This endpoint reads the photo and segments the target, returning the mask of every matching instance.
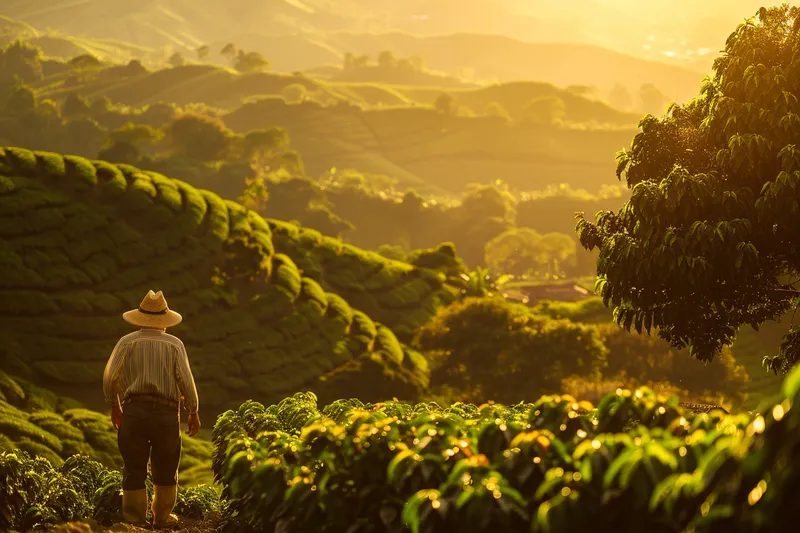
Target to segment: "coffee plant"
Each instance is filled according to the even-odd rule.
[[[50,527],[60,523],[93,518],[103,525],[110,525],[121,520],[122,486],[121,472],[108,470],[101,464],[83,455],[75,455],[69,458],[57,469],[46,458],[32,457],[25,451],[0,452],[0,531],[26,531]],[[219,509],[219,498],[217,492],[209,486],[199,485],[187,489],[180,487],[175,511],[179,516],[196,519]],[[152,498],[152,482],[148,479],[148,492]]]
[[[289,533],[343,533],[548,532],[595,531],[669,533],[776,533],[790,530],[793,496],[800,487],[800,468],[791,458],[800,456],[800,414],[792,407],[800,394],[800,368],[786,378],[781,396],[760,413],[730,414],[721,409],[697,413],[681,406],[676,397],[663,397],[646,388],[617,391],[602,398],[596,406],[567,395],[544,396],[534,403],[509,406],[456,404],[446,407],[431,403],[413,405],[393,401],[371,405],[351,398],[318,408],[313,393],[300,393],[268,408],[252,400],[220,416],[214,429],[214,475],[223,487],[224,506],[221,527],[225,533],[281,531]]]

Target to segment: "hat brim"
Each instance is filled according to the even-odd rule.
[[[182,317],[179,313],[169,310],[166,314],[160,315],[153,315],[142,313],[137,309],[125,312],[122,316],[125,321],[133,325],[143,327],[166,328],[175,326],[181,323]]]

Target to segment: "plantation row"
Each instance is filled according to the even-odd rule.
[[[55,467],[59,467],[73,455],[84,455],[110,469],[117,469],[122,466],[115,431],[109,422],[108,415],[86,409],[79,403],[34,386],[24,380],[12,378],[0,370],[0,452],[19,450],[46,459]],[[210,464],[212,448],[209,442],[184,436],[180,469],[181,483],[188,486],[211,481]]]
[[[0,151],[0,334],[10,373],[79,386],[95,383],[117,338],[130,330],[118,316],[137,305],[148,289],[165,288],[170,305],[187,318],[175,331],[187,345],[204,405],[227,407],[255,394],[272,402],[302,387],[333,399],[345,392],[374,400],[387,393],[412,399],[428,383],[428,365],[422,356],[399,343],[391,327],[408,334],[431,317],[438,304],[454,300],[459,292],[443,283],[445,276],[368,253],[310,231],[293,232],[291,225],[280,225],[280,251],[266,220],[237,204],[151,172],[70,156],[8,148]],[[358,301],[358,310],[350,307],[349,299]]]
[[[587,531],[673,533],[686,531],[759,533],[786,532],[794,519],[794,500],[800,485],[800,468],[793,459],[800,455],[800,413],[792,407],[800,395],[800,368],[784,382],[783,396],[763,414],[729,415],[720,410],[697,414],[681,409],[676,398],[664,398],[647,389],[620,390],[603,398],[596,407],[568,396],[544,396],[535,403],[510,406],[456,404],[444,408],[434,404],[411,405],[393,401],[374,405],[354,400],[339,400],[319,410],[313,394],[299,393],[269,408],[252,401],[222,415],[215,426],[213,468],[227,502],[221,526],[224,532],[380,532],[449,533],[454,531],[555,532]]]
[[[122,487],[122,472],[108,470],[102,465],[84,455],[75,455],[69,458],[59,467],[55,467],[45,458],[33,457],[23,450],[0,452],[0,531],[27,531],[43,528],[70,521],[84,521],[91,518],[103,525],[110,526],[121,519]],[[189,488],[179,487],[175,513],[182,517],[194,519],[203,518],[207,513],[218,511],[220,507],[219,494],[206,484]],[[153,494],[153,483],[148,479],[146,484],[151,501]]]

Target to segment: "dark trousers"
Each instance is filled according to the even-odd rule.
[[[150,464],[153,484],[159,486],[173,486],[177,484],[178,469],[181,457],[182,445],[180,430],[180,417],[178,408],[147,402],[131,402],[124,405],[122,422],[118,432],[118,444],[123,461],[123,490],[137,490],[144,489],[148,470],[148,460]]]

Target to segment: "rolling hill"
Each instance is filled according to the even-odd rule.
[[[286,253],[293,253],[286,236],[276,240],[267,221],[236,204],[169,178],[127,166],[8,147],[0,152],[0,330],[3,370],[96,407],[101,393],[93,389],[117,338],[129,330],[119,313],[138,304],[147,289],[163,289],[172,307],[184,314],[185,322],[174,329],[187,345],[206,414],[252,397],[268,402],[303,387],[328,398],[357,394],[361,397],[414,397],[427,386],[427,362],[421,355],[402,346],[390,327],[406,333],[425,321],[437,304],[454,300],[456,291],[443,284],[443,276],[382,257],[307,231],[297,236],[296,248],[314,252],[317,269],[300,270]],[[347,303],[349,297],[357,298],[367,312],[356,310]],[[381,314],[387,324],[375,323],[371,314]]]
[[[342,65],[345,53],[366,54],[375,59],[381,51],[388,50],[401,57],[419,56],[433,70],[471,82],[493,82],[536,80],[562,86],[574,85],[593,86],[605,93],[619,82],[634,93],[642,84],[653,83],[671,100],[685,101],[697,93],[704,69],[699,70],[639,57],[627,50],[615,51],[585,42],[530,42],[496,33],[461,29],[435,34],[408,33],[391,27],[362,27],[358,24],[332,24],[325,19],[338,16],[333,10],[308,12],[298,7],[298,0],[266,3],[242,1],[226,4],[172,0],[133,7],[129,3],[87,0],[82,2],[36,2],[13,0],[3,5],[4,25],[0,24],[0,39],[7,41],[17,36],[31,39],[43,47],[46,54],[57,57],[71,57],[80,53],[89,53],[106,59],[125,60],[136,57],[153,64],[162,63],[172,51],[178,51],[191,60],[196,59],[196,49],[202,45],[210,46],[210,60],[223,64],[229,62],[220,52],[229,41],[242,49],[257,51],[269,60],[273,69],[280,72],[313,71],[328,65]],[[308,20],[290,22],[295,15]],[[371,11],[356,11],[361,17]],[[433,81],[422,76],[422,84]],[[441,84],[457,84],[456,79]],[[51,28],[47,32],[33,28]]]
[[[555,183],[568,183],[577,188],[597,189],[614,181],[614,153],[631,142],[638,115],[619,111],[575,92],[543,83],[519,82],[472,89],[450,89],[446,91],[468,116],[449,116],[433,109],[432,104],[444,91],[438,88],[362,83],[327,82],[294,75],[242,74],[210,65],[190,65],[124,77],[101,74],[76,86],[54,76],[38,84],[38,97],[62,101],[73,92],[93,100],[102,97],[134,108],[162,102],[173,102],[181,107],[197,102],[217,108],[227,126],[239,133],[274,126],[286,128],[294,146],[302,155],[309,175],[316,177],[333,167],[348,168],[395,178],[400,188],[413,187],[431,194],[460,194],[469,182],[485,182],[500,178],[523,190],[540,189]],[[512,120],[520,118],[526,106],[535,98],[558,97],[565,103],[565,121],[585,126],[562,128],[513,124],[499,117],[482,116],[487,107],[494,103],[506,109]],[[280,95],[289,88],[303,86],[307,96],[303,102],[290,104]],[[212,183],[202,185],[218,190]]]

